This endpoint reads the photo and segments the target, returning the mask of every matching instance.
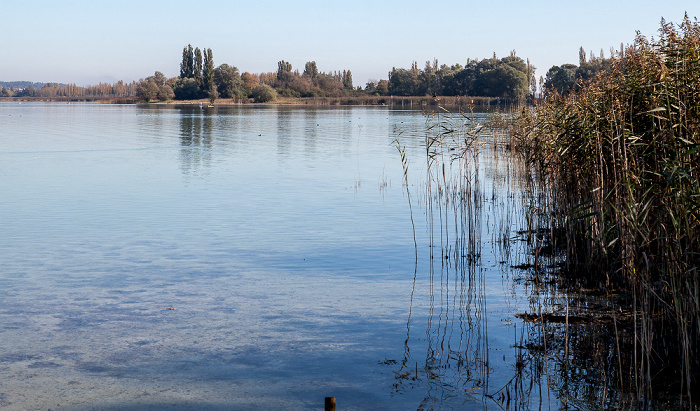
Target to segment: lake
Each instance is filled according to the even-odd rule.
[[[466,165],[469,201],[439,203],[426,187],[432,172],[426,164],[426,115],[418,110],[399,110],[386,107],[306,107],[296,106],[187,107],[0,102],[0,259],[0,408],[9,410],[158,409],[323,409],[324,397],[336,397],[339,409],[408,409],[559,408],[556,365],[524,361],[523,348],[538,339],[537,328],[515,316],[552,302],[553,295],[538,296],[517,266],[533,261],[524,241],[514,233],[528,228],[522,212],[528,200],[507,156],[499,153],[495,134],[482,133],[483,152]],[[405,149],[406,169],[398,149]]]

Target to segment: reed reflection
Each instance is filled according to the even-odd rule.
[[[417,193],[426,216],[425,227],[429,241],[427,300],[429,304],[424,324],[419,324],[413,316],[413,303],[421,298],[418,256],[403,358],[395,374],[394,390],[398,393],[408,389],[425,389],[425,396],[418,409],[470,405],[485,407],[493,405],[507,409],[528,409],[561,404],[548,382],[558,379],[551,372],[555,368],[548,362],[554,346],[547,347],[547,336],[552,330],[515,319],[516,310],[522,306],[517,299],[524,299],[529,312],[541,313],[560,303],[560,292],[546,293],[541,289],[546,277],[553,273],[557,258],[554,252],[537,254],[531,251],[542,249],[547,239],[529,226],[526,211],[534,214],[538,209],[525,206],[525,199],[533,192],[527,192],[528,171],[511,159],[508,150],[508,136],[493,122],[502,120],[492,115],[490,119],[472,114],[455,115],[437,112],[429,120],[425,139],[426,171],[424,192]],[[488,306],[489,288],[495,285],[494,275],[500,275],[507,312],[499,312]],[[512,335],[510,349],[501,342],[490,347],[490,339],[503,339],[505,334]],[[517,232],[513,227],[525,227]]]
[[[426,214],[425,227],[429,241],[428,270],[421,269],[420,250],[416,246],[416,264],[403,358],[395,372],[394,392],[399,393],[409,389],[425,389],[425,395],[418,409],[465,406],[495,407],[507,409],[560,408],[680,408],[684,399],[669,397],[670,392],[679,392],[683,380],[678,369],[663,369],[658,373],[666,377],[667,387],[654,387],[653,398],[638,393],[650,391],[648,370],[660,359],[644,356],[638,339],[646,338],[637,325],[642,317],[641,308],[630,307],[628,292],[593,293],[581,283],[572,281],[562,269],[565,265],[566,236],[556,220],[562,216],[553,209],[555,192],[552,183],[510,151],[512,144],[508,133],[497,133],[501,118],[479,118],[472,115],[435,113],[429,120],[425,140],[426,170],[424,189],[416,194]],[[487,304],[493,299],[494,275],[500,275],[507,309],[502,312]],[[417,316],[414,301],[429,300],[426,317]],[[427,276],[427,291],[423,290],[423,275]],[[504,346],[503,338],[510,334],[510,343]]]
[[[482,228],[484,212],[484,195],[482,190],[479,163],[479,153],[471,144],[481,130],[461,128],[459,138],[447,140],[445,132],[452,133],[452,126],[462,127],[466,124],[443,124],[444,129],[429,129],[425,141],[427,164],[425,192],[418,193],[426,213],[426,228],[429,240],[428,298],[429,304],[425,327],[425,344],[418,343],[425,351],[423,355],[411,352],[412,317],[408,320],[404,356],[396,375],[395,390],[399,392],[409,387],[425,387],[426,394],[419,408],[433,408],[466,401],[483,402],[489,385],[489,357],[484,272],[482,262]],[[411,300],[412,306],[415,293],[416,281],[414,277],[414,288]]]

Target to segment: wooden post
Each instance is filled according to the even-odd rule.
[[[336,409],[336,398],[334,397],[325,397],[325,411],[335,411]]]

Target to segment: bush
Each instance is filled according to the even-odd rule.
[[[264,84],[254,87],[251,93],[251,97],[253,98],[255,103],[264,103],[268,102],[275,101],[277,97],[276,91],[271,87]]]
[[[278,94],[283,97],[301,97],[301,94],[297,91],[290,88],[285,88],[279,90]]]

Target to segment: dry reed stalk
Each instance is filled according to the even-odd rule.
[[[603,290],[625,289],[632,298],[635,348],[634,370],[637,398],[648,401],[653,398],[654,375],[665,369],[676,369],[685,404],[697,403],[693,393],[699,392],[700,341],[700,305],[698,301],[698,267],[700,263],[700,124],[700,25],[686,17],[679,26],[662,22],[659,39],[652,42],[641,36],[614,61],[612,69],[583,85],[580,91],[566,96],[551,95],[533,110],[523,110],[513,131],[516,146],[541,173],[542,178],[554,187],[557,194],[551,207],[557,214],[556,220],[566,231],[567,265],[569,273],[577,273],[582,281]]]

